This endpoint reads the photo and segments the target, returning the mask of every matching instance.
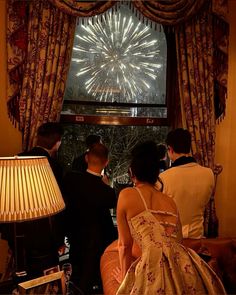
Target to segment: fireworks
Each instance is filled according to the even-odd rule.
[[[154,38],[153,30],[139,21],[131,12],[127,13],[128,7],[124,7],[115,12],[109,12],[105,15],[89,19],[86,25],[80,25],[77,31],[76,38],[74,44],[72,62],[77,64],[77,71],[76,76],[80,78],[83,77],[86,91],[89,96],[94,96],[97,101],[138,102],[143,100],[147,94],[155,96],[155,88],[159,77],[162,72],[165,61],[160,55],[160,47],[163,46],[163,39]]]

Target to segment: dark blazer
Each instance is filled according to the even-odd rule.
[[[79,286],[84,292],[88,291],[88,285],[95,284],[96,279],[99,275],[100,271],[99,267],[100,257],[105,249],[111,242],[117,238],[117,233],[113,223],[109,208],[116,208],[116,197],[114,189],[103,182],[101,177],[86,172],[84,173],[79,173],[74,171],[69,173],[65,176],[63,188],[63,194],[65,198],[66,206],[66,215],[67,233],[71,247],[70,252],[70,257],[73,264],[73,276],[78,280]]]
[[[49,163],[51,167],[55,177],[58,183],[59,187],[61,186],[63,175],[63,169],[62,167],[56,159],[52,158],[49,154],[44,148],[40,147],[35,147],[28,151],[17,154],[20,156],[46,156],[48,159]]]
[[[72,170],[83,173],[86,172],[88,166],[86,160],[85,161],[85,157],[87,153],[88,152],[86,152],[82,154],[73,160],[72,165]]]

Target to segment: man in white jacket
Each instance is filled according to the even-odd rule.
[[[175,201],[179,211],[180,218],[182,225],[183,238],[202,238],[204,235],[204,229],[203,225],[205,208],[210,198],[214,188],[214,176],[213,171],[209,168],[204,167],[196,163],[196,160],[190,156],[191,140],[191,135],[188,130],[180,128],[170,131],[167,137],[166,142],[168,150],[168,155],[172,163],[171,167],[159,175],[163,185],[163,192],[172,197]]]

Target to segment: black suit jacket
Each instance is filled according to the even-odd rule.
[[[48,160],[53,172],[59,186],[60,188],[61,186],[61,185],[63,177],[63,169],[57,160],[51,157],[47,151],[44,148],[40,147],[34,147],[29,151],[18,154],[20,156],[46,156]]]
[[[85,159],[85,157],[87,153],[86,151],[85,153],[84,153],[73,160],[72,166],[72,170],[83,173],[86,172],[88,165]]]
[[[99,237],[98,243],[103,245],[105,248],[114,238],[115,230],[109,208],[110,209],[116,207],[116,197],[114,189],[103,182],[101,177],[86,172],[84,173],[79,173],[74,171],[68,173],[64,178],[63,193],[66,203],[67,221],[68,225],[67,228],[67,232],[71,240],[80,245],[79,239],[86,243],[84,237],[95,239],[95,237]],[[81,233],[83,237],[78,234]]]
[[[66,213],[67,233],[71,247],[70,251],[70,255],[73,265],[73,274],[74,276],[78,275],[79,285],[85,291],[89,283],[92,283],[94,278],[99,274],[99,265],[100,257],[104,250],[111,242],[117,238],[117,233],[113,223],[109,208],[116,208],[116,197],[114,189],[103,182],[101,177],[86,172],[84,173],[79,173],[74,171],[67,174],[64,181],[63,192],[66,204]],[[78,271],[76,274],[76,266],[78,266]]]

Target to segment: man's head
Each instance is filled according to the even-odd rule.
[[[86,155],[85,158],[88,164],[88,169],[92,170],[92,171],[100,173],[107,165],[108,163],[108,158],[109,152],[107,148],[104,144],[100,143],[96,143],[92,145]]]
[[[52,122],[42,124],[38,129],[37,134],[37,145],[42,147],[48,150],[49,151],[54,152],[58,150],[60,146],[62,137],[63,135],[63,129],[60,123]]]
[[[170,131],[167,136],[166,142],[168,149],[168,154],[171,160],[174,161],[178,156],[179,155],[189,154],[190,153],[191,145],[191,135],[189,131],[185,129],[181,128],[177,128],[177,129]]]
[[[101,143],[101,136],[94,134],[90,134],[92,135],[87,136],[86,141],[86,146],[88,149],[93,145],[96,143]]]

